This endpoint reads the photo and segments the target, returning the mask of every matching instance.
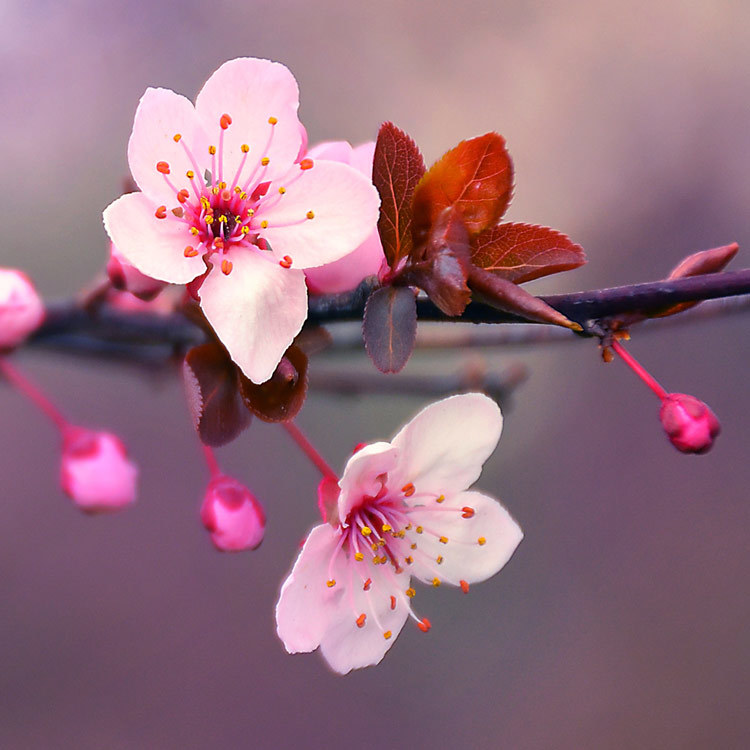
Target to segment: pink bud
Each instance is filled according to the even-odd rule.
[[[712,447],[713,441],[720,431],[720,422],[706,404],[692,396],[684,394],[672,393],[664,397],[660,413],[660,418],[663,426],[670,440],[675,447],[682,452],[699,454],[707,452]]]
[[[147,301],[152,299],[166,286],[165,282],[147,276],[128,263],[111,242],[110,247],[110,258],[107,264],[106,271],[112,285],[117,290],[129,292],[140,299]]]
[[[28,277],[22,272],[14,269],[0,268],[0,349],[12,348],[19,345],[40,325],[44,317],[44,307],[34,287]]]
[[[81,510],[91,513],[114,511],[131,504],[135,501],[138,469],[128,458],[125,446],[117,436],[106,432],[97,432],[82,428],[72,427],[65,431],[61,467],[61,480],[62,488]]]
[[[210,481],[207,487],[200,513],[202,523],[211,534],[211,538],[216,548],[222,551],[238,551],[257,548],[263,540],[265,523],[265,515],[261,505],[247,488],[232,477],[220,475]]]

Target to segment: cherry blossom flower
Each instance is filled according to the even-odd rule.
[[[222,551],[237,551],[257,548],[263,540],[265,524],[265,514],[262,507],[249,489],[233,478],[225,475],[216,475],[208,484],[201,509],[201,519],[205,527],[211,534],[211,538],[216,548]]]
[[[671,393],[664,397],[660,411],[660,420],[671,443],[681,452],[688,453],[702,454],[708,452],[712,446],[721,429],[720,423],[714,413],[705,403],[690,395],[677,393]]]
[[[44,317],[44,307],[33,285],[26,274],[14,269],[0,268],[0,350],[14,348],[23,342],[41,323]]]
[[[202,311],[238,366],[253,383],[266,382],[307,317],[307,292],[303,270],[332,262],[354,250],[370,235],[378,217],[379,197],[371,181],[349,165],[298,157],[304,146],[304,131],[298,119],[298,88],[292,73],[280,63],[242,57],[225,63],[209,78],[193,103],[168,89],[148,88],[139,104],[128,148],[130,170],[141,192],[123,195],[104,211],[104,223],[110,237],[126,260],[147,276],[179,285],[198,279]]]
[[[312,529],[281,592],[276,611],[277,631],[289,653],[308,652],[319,648],[330,666],[339,673],[379,663],[410,616],[424,633],[430,629],[429,619],[415,615],[411,576],[435,588],[448,583],[467,592],[470,584],[490,578],[504,566],[523,537],[520,528],[498,502],[479,492],[466,489],[478,479],[482,465],[496,447],[503,421],[497,404],[482,394],[466,394],[445,399],[426,407],[389,442],[378,442],[363,447],[350,458],[338,485],[338,500],[329,521]],[[321,508],[332,508],[325,496],[320,498]]]
[[[385,257],[377,228],[376,226],[360,246],[342,258],[326,265],[306,270],[305,273],[310,291],[319,294],[339,293],[356,288],[361,281],[369,276],[378,275],[385,263]],[[375,142],[369,142],[354,148],[346,141],[319,143],[307,152],[307,157],[317,160],[328,160],[349,164],[370,179],[372,175]]]
[[[61,466],[61,484],[64,491],[81,510],[90,513],[115,511],[134,503],[136,496],[138,469],[129,459],[124,444],[116,435],[106,432],[98,432],[73,426],[66,428],[63,438],[63,450]]]

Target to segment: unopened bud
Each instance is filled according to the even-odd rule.
[[[27,276],[22,272],[14,269],[0,268],[0,349],[8,349],[18,346],[40,325],[44,317],[44,307],[33,285]]]
[[[262,507],[247,487],[230,477],[221,475],[211,480],[207,487],[200,513],[203,524],[210,533],[213,542],[217,549],[224,551],[238,551],[257,548],[264,539],[265,515]]]
[[[113,434],[72,427],[65,431],[61,467],[61,484],[64,491],[81,510],[89,513],[108,512],[117,510],[134,503],[136,496],[138,469],[129,459],[125,446],[119,438]]]
[[[106,271],[112,285],[115,289],[128,292],[145,301],[151,300],[166,286],[166,282],[154,279],[142,273],[128,262],[119,252],[112,242],[110,248],[110,258],[107,264]]]
[[[720,431],[720,424],[717,418],[706,404],[692,396],[684,394],[672,393],[664,397],[660,413],[660,420],[672,444],[681,452],[701,454],[707,452],[712,446],[714,440]]]

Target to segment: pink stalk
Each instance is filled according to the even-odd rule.
[[[338,481],[337,475],[296,424],[291,420],[282,423],[284,427],[292,438],[321,473],[324,477]]]
[[[55,425],[63,434],[70,428],[69,423],[44,393],[43,393],[3,357],[0,357],[0,372],[14,388],[26,397],[40,409]]]
[[[222,473],[214,452],[211,447],[202,443],[202,447],[205,459],[212,479],[214,479],[222,475]]]
[[[643,367],[618,341],[614,340],[610,343],[611,347],[648,387],[652,390],[661,401],[665,400],[668,394],[663,388]]]

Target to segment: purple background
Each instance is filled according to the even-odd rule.
[[[342,678],[329,673],[318,655],[288,657],[274,635],[273,606],[300,539],[315,521],[315,474],[280,429],[259,424],[219,455],[223,466],[248,484],[267,505],[267,540],[255,553],[227,556],[214,552],[196,517],[206,475],[176,379],[53,355],[23,354],[17,360],[78,422],[122,433],[143,470],[139,503],[121,515],[91,519],[76,512],[57,487],[58,439],[40,415],[7,388],[0,389],[0,488],[0,746],[9,748],[256,747],[742,748],[750,743],[748,712],[749,524],[747,317],[735,317],[635,336],[631,349],[670,390],[686,391],[706,400],[722,419],[724,432],[708,457],[683,457],[669,447],[656,420],[657,402],[620,363],[603,366],[592,342],[503,351],[491,357],[493,367],[525,362],[532,378],[516,393],[500,446],[478,485],[503,499],[527,535],[504,572],[470,592],[419,589],[418,610],[434,623],[428,636],[408,626],[380,666]],[[106,253],[100,210],[120,192],[133,111],[146,85],[168,86],[191,97],[220,62],[242,54],[284,61],[301,82],[302,116],[312,139],[371,140],[381,120],[392,119],[412,134],[430,162],[461,139],[495,129],[505,134],[517,169],[517,188],[509,218],[557,226],[584,245],[592,262],[579,271],[529,286],[533,291],[569,291],[659,278],[688,252],[735,240],[750,241],[750,5],[729,0],[646,2],[340,2],[28,2],[0,1],[0,146],[5,183],[0,263],[26,267],[49,298],[69,297],[102,268]],[[337,468],[356,442],[388,437],[424,403],[404,396],[347,400],[312,394],[299,421]],[[461,359],[416,358],[410,368],[444,371]]]

